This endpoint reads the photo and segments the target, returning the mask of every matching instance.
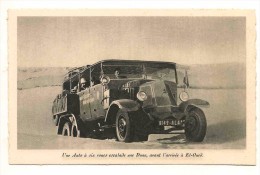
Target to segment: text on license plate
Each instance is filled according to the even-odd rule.
[[[186,121],[184,120],[160,120],[159,122],[159,126],[177,126],[181,125]]]

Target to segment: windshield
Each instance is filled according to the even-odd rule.
[[[154,69],[156,68],[147,67],[146,70],[147,70],[146,73],[147,79],[160,79],[165,80],[172,81],[176,83],[176,80],[175,69],[167,68],[160,68]]]
[[[110,79],[123,79],[127,78],[130,79],[160,79],[172,81],[176,83],[176,75],[175,66],[171,64],[161,63],[140,63],[132,64],[134,63],[129,64],[123,63],[125,64],[115,64],[103,65],[103,70],[104,74],[110,77]]]
[[[131,78],[142,78],[142,66],[134,65],[105,65],[104,67],[103,65],[103,70],[104,74],[110,77],[110,79],[114,79]]]

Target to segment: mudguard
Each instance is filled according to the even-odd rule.
[[[67,120],[68,121],[71,122],[72,120],[73,115],[72,117],[71,114],[65,114],[67,115],[63,115],[59,117],[58,122],[57,134],[61,134],[62,132],[63,126]]]
[[[112,122],[113,118],[112,120],[111,117],[115,117],[116,114],[119,109],[120,109],[126,112],[131,112],[138,111],[140,108],[140,104],[137,102],[133,100],[127,99],[119,99],[121,100],[116,100],[111,103],[110,105],[107,113],[105,119],[106,122]]]
[[[140,104],[137,102],[133,100],[127,99],[120,99],[122,100],[117,100],[112,102],[110,106],[114,105],[114,104],[118,106],[121,110],[128,112],[136,111],[140,108]]]
[[[181,111],[183,112],[187,112],[189,109],[189,107],[199,107],[197,108],[204,107],[208,107],[210,106],[209,102],[205,101],[206,100],[196,99],[190,99],[190,100],[183,102],[179,105]]]

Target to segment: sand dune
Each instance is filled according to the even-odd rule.
[[[246,73],[245,64],[241,63],[226,63],[224,64],[217,64],[195,65],[191,65],[189,72],[189,79],[191,88],[202,89],[225,89],[229,88],[236,89],[241,89],[245,88],[246,78]],[[37,87],[60,86],[62,83],[64,74],[66,74],[69,68],[49,67],[41,67],[37,68],[18,68],[18,90],[33,88]],[[178,75],[180,76],[178,78],[181,82],[183,78],[183,73],[179,71]]]

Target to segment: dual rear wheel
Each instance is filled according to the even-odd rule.
[[[116,116],[116,129],[115,127],[116,134],[115,134],[118,141],[123,142],[131,142],[136,140],[139,141],[147,141],[148,139],[148,135],[141,135],[136,133],[136,123],[132,122],[134,121],[130,119],[129,113],[119,110]],[[77,137],[81,137],[82,135],[79,129],[75,120],[72,121],[74,122],[66,121],[64,124],[62,130],[62,135],[65,136]]]
[[[71,136],[71,123],[70,122],[66,122],[63,126],[62,135],[65,136]]]
[[[80,131],[77,126],[76,122],[72,122],[72,123],[68,121],[63,125],[62,134],[64,136],[79,137],[80,137]]]

